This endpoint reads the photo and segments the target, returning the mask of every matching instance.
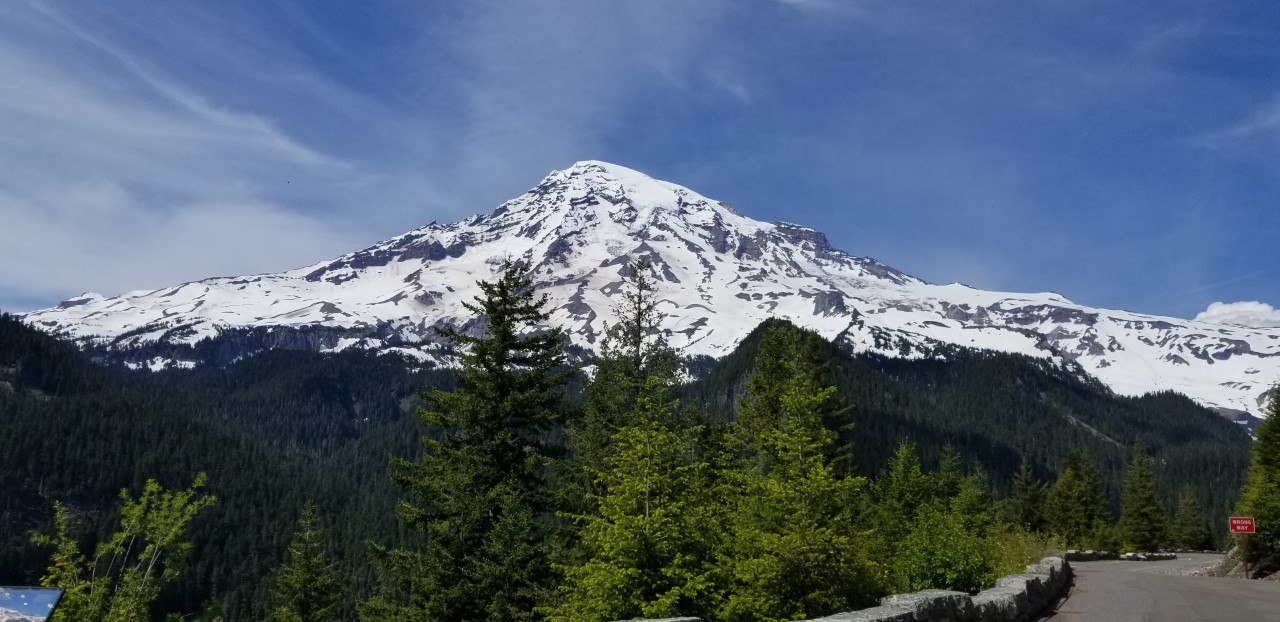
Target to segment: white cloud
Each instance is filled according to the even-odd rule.
[[[627,3],[603,3],[593,0],[561,3],[525,2],[470,2],[464,17],[448,35],[453,50],[467,72],[460,89],[466,108],[461,132],[449,140],[456,141],[454,174],[458,179],[475,180],[477,186],[492,186],[492,179],[539,173],[583,159],[607,157],[610,137],[622,128],[629,105],[672,86],[683,87],[696,81],[709,57],[716,56],[714,30],[729,5],[712,1],[692,3],[668,0]],[[747,92],[747,86],[725,75],[713,83],[736,98]]]
[[[607,6],[593,1],[556,4],[492,2],[461,5],[446,18],[428,11],[401,19],[426,46],[405,76],[379,78],[380,94],[365,93],[366,85],[345,83],[284,42],[252,29],[269,28],[189,6],[165,12],[160,30],[148,30],[145,13],[130,21],[91,11],[61,12],[52,5],[20,3],[0,5],[0,163],[0,307],[11,310],[93,289],[105,294],[222,274],[276,270],[326,258],[420,225],[484,211],[522,191],[541,174],[580,159],[606,157],[629,105],[657,91],[708,86],[739,102],[750,85],[715,61],[715,30],[729,3],[656,1]]]
[[[775,0],[780,4],[805,12],[826,14],[838,12],[845,12],[849,13],[860,12],[864,11],[863,2],[854,2],[850,0]]]
[[[1280,327],[1280,310],[1267,303],[1255,301],[1230,302],[1214,302],[1203,312],[1199,313],[1194,319],[1198,321],[1253,327]]]
[[[1233,147],[1258,141],[1273,142],[1280,142],[1280,96],[1275,96],[1270,101],[1258,106],[1242,120],[1226,128],[1211,132],[1197,137],[1198,144],[1205,147],[1219,149],[1226,147]]]
[[[31,209],[29,204],[0,193],[0,247],[8,261],[0,261],[0,284],[20,284],[24,299],[46,297],[51,302],[88,289],[111,295],[137,289],[150,289],[206,277],[244,274],[302,266],[353,248],[354,242],[311,218],[268,204],[245,202],[212,202],[179,206],[161,213],[139,206],[124,187],[101,179],[68,185],[47,198],[55,205],[75,205],[75,209]],[[23,311],[18,302],[0,300],[0,306],[7,311]]]
[[[1280,139],[1280,97],[1276,97],[1269,103],[1259,108],[1246,120],[1230,130],[1229,134],[1239,137],[1248,137],[1260,135],[1267,136],[1273,139]]]
[[[21,4],[0,9],[0,125],[0,162],[0,294],[0,306],[11,312],[90,289],[108,294],[212,276],[288,268],[356,248],[372,236],[283,207],[293,201],[322,212],[324,197],[343,197],[374,179],[349,163],[310,148],[281,132],[269,118],[216,107],[178,81],[46,10],[24,10]]]

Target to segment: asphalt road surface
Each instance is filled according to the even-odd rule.
[[[1119,622],[1142,621],[1180,622],[1219,621],[1242,622],[1247,621],[1280,622],[1280,582],[1165,574],[1186,567],[1207,565],[1222,556],[1203,554],[1180,554],[1178,560],[1141,562],[1105,561],[1070,563],[1075,572],[1075,584],[1068,598],[1048,620],[1055,622]]]

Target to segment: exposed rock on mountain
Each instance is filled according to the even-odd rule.
[[[1121,395],[1173,389],[1210,406],[1260,414],[1267,390],[1280,378],[1280,328],[1221,324],[1086,307],[1052,293],[1020,294],[983,291],[958,284],[932,285],[871,259],[833,249],[823,233],[800,225],[754,221],[725,204],[617,165],[588,160],[549,175],[533,189],[490,212],[450,224],[432,224],[337,259],[281,273],[206,280],[110,297],[89,293],[26,316],[27,322],[62,337],[109,351],[134,365],[194,365],[192,344],[222,336],[217,356],[198,356],[206,362],[226,361],[271,347],[335,350],[354,346],[400,350],[428,359],[440,355],[432,327],[439,324],[466,328],[471,316],[461,305],[479,292],[474,281],[489,278],[506,258],[527,261],[557,307],[552,317],[569,331],[575,345],[590,349],[612,319],[611,308],[629,260],[645,258],[656,268],[670,340],[690,354],[723,355],[764,318],[780,316],[860,350],[874,350],[897,356],[943,356],[948,345],[1016,352],[1080,367]]]

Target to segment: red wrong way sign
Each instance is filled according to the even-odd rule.
[[[1229,517],[1229,527],[1231,533],[1255,533],[1255,522],[1253,517]]]

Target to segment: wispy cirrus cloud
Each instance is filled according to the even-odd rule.
[[[737,99],[747,90],[725,67],[701,62],[715,42],[708,35],[729,4],[663,2],[605,6],[600,3],[472,3],[450,7],[401,7],[401,16],[364,15],[373,28],[401,28],[394,45],[411,60],[373,81],[366,76],[384,57],[353,55],[351,46],[373,43],[344,41],[297,5],[279,4],[289,19],[272,24],[186,4],[160,14],[141,10],[127,21],[110,12],[20,1],[0,8],[0,136],[0,157],[11,165],[0,182],[0,291],[0,307],[15,308],[91,289],[109,293],[226,273],[277,270],[315,261],[428,222],[488,210],[553,168],[609,153],[629,103],[651,92],[709,85]],[[294,40],[275,30],[284,27],[300,30]]]
[[[1269,102],[1261,106],[1245,119],[1238,124],[1221,132],[1219,136],[1241,139],[1256,138],[1263,138],[1280,142],[1280,96],[1276,96]]]
[[[754,218],[794,220],[825,229],[834,244],[935,281],[960,281],[1005,291],[1054,290],[1082,303],[1191,316],[1214,299],[1250,299],[1275,279],[1223,280],[1280,261],[1264,240],[1278,225],[1268,198],[1280,191],[1280,177],[1269,159],[1280,122],[1273,33],[1219,5],[1177,2],[1161,11],[1140,3],[944,3],[790,0],[759,3],[601,0],[317,3],[265,0],[133,6],[127,13],[104,3],[0,2],[0,157],[0,309],[39,306],[86,289],[110,293],[220,274],[277,270],[325,258],[424,224],[483,212],[530,187],[545,172],[581,159],[609,159],[730,201]]]
[[[326,229],[309,215],[280,207],[290,184],[341,185],[361,175],[351,164],[297,142],[263,117],[218,107],[120,47],[91,33],[47,6],[16,3],[0,8],[0,81],[6,85],[0,104],[0,156],[6,163],[0,191],[0,290],[15,292],[11,300],[61,296],[88,289],[123,290],[240,271],[290,267],[342,249],[359,239]],[[15,302],[0,300],[0,305],[12,308]]]

